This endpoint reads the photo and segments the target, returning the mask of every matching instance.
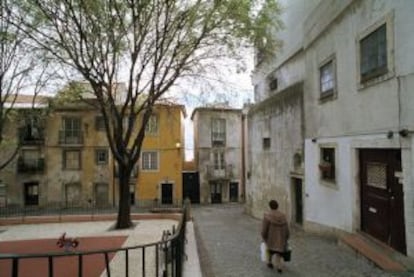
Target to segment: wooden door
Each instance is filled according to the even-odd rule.
[[[222,201],[221,184],[217,182],[214,182],[210,184],[211,202],[212,203],[221,203]]]
[[[363,231],[392,247],[402,253],[406,254],[405,228],[404,217],[404,205],[402,185],[396,175],[396,173],[401,172],[401,150],[365,149],[360,151],[360,167],[361,189],[361,227]]]
[[[295,200],[295,222],[299,224],[302,224],[303,222],[303,197],[302,192],[303,194],[302,187],[302,179],[296,178],[293,179],[294,184],[294,188],[295,196],[294,194]]]
[[[170,183],[164,183],[162,184],[161,195],[161,203],[164,204],[172,204],[173,202],[173,185]]]
[[[236,182],[231,182],[229,188],[229,198],[230,202],[237,202],[238,200],[238,183]]]

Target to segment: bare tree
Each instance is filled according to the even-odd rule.
[[[129,178],[132,168],[139,158],[146,125],[151,115],[154,104],[162,96],[182,77],[203,73],[205,66],[224,56],[239,58],[238,49],[254,44],[263,51],[273,52],[276,43],[269,27],[278,25],[270,19],[277,18],[279,10],[276,0],[250,1],[246,0],[212,1],[190,0],[73,0],[27,0],[21,2],[18,7],[11,9],[18,26],[41,47],[49,52],[60,62],[76,70],[90,85],[98,101],[100,110],[104,118],[108,142],[119,169],[119,207],[116,228],[126,228],[131,226],[129,196]],[[126,82],[126,94],[120,97],[117,85],[121,79]]]
[[[47,70],[48,64],[44,59],[45,56],[39,56],[37,51],[30,43],[26,33],[15,26],[16,21],[12,24],[11,19],[12,15],[10,9],[13,4],[11,0],[0,0],[0,145],[7,151],[2,151],[2,158],[0,162],[0,170],[6,167],[16,156],[19,150],[19,144],[13,139],[5,137],[5,130],[7,122],[16,114],[12,112],[14,110],[16,101],[23,90],[33,94],[32,102],[32,107],[34,107],[36,97],[44,87],[50,76]]]

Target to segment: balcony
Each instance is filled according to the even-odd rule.
[[[60,130],[59,133],[59,144],[72,145],[79,145],[83,144],[83,132],[82,132],[78,130]]]
[[[21,145],[43,145],[45,141],[43,132],[44,131],[39,128],[35,128],[35,129],[30,126],[26,126],[18,129],[18,133],[19,143]]]
[[[232,179],[234,176],[233,169],[233,165],[227,164],[229,165],[225,165],[222,169],[216,169],[214,165],[207,165],[207,179],[213,180],[216,179]]]
[[[25,159],[19,156],[17,165],[18,173],[43,173],[44,171],[45,165],[44,158],[34,159]]]

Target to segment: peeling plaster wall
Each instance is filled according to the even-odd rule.
[[[249,113],[248,129],[249,131],[249,158],[248,179],[246,187],[246,207],[249,213],[256,217],[261,217],[264,211],[268,209],[268,201],[275,198],[279,203],[281,211],[286,212],[289,219],[291,212],[291,195],[290,191],[291,183],[291,178],[290,173],[294,170],[293,161],[293,156],[297,153],[302,154],[303,142],[303,97],[302,84],[296,84],[253,107]],[[270,149],[263,149],[263,138],[270,138]]]
[[[238,192],[240,201],[242,192],[241,185],[241,162],[242,142],[241,117],[242,113],[240,109],[198,108],[194,111],[193,119],[194,125],[194,134],[196,139],[195,148],[195,155],[200,177],[200,203],[211,203],[210,186],[210,180],[207,174],[207,167],[213,165],[213,150],[218,149],[224,150],[225,155],[225,163],[232,166],[233,177],[227,180],[222,180],[222,202],[229,202],[229,182],[238,182],[239,186]],[[222,118],[226,120],[226,140],[225,147],[219,148],[212,147],[211,138],[211,122],[212,118]]]

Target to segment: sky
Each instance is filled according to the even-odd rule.
[[[193,140],[193,125],[191,119],[191,114],[195,108],[208,105],[208,104],[228,102],[229,105],[234,108],[242,108],[244,103],[253,102],[254,96],[253,91],[254,91],[251,79],[251,73],[253,69],[253,55],[249,52],[244,57],[242,66],[230,61],[225,61],[218,65],[215,71],[207,74],[205,78],[199,78],[190,80],[186,80],[176,85],[172,91],[172,95],[177,98],[178,102],[186,106],[187,117],[185,119],[185,160],[193,160],[194,143]]]

